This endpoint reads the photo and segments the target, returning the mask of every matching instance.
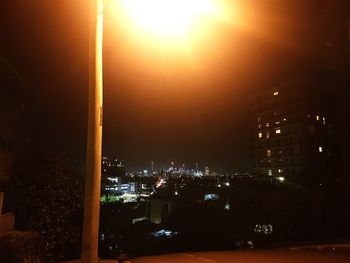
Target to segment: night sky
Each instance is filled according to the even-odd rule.
[[[191,50],[186,52],[178,48],[167,49],[154,42],[144,42],[117,23],[112,14],[106,11],[104,57],[104,153],[125,160],[128,170],[148,168],[153,160],[156,167],[163,167],[173,161],[194,167],[196,160],[203,166],[207,164],[219,171],[246,170],[250,168],[250,122],[249,118],[250,98],[258,90],[270,87],[290,77],[308,61],[313,58],[306,46],[307,42],[304,20],[307,16],[302,12],[301,1],[294,1],[290,4],[269,1],[247,1],[242,10],[246,12],[246,26],[217,23],[210,29],[211,33],[191,43]],[[61,156],[78,165],[83,163],[85,152],[87,111],[89,22],[87,0],[1,0],[0,5],[0,53],[19,73],[27,83],[25,97],[31,145]]]

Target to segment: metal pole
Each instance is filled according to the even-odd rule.
[[[90,0],[91,8],[90,43],[89,74],[89,93],[88,126],[87,145],[86,168],[84,207],[84,213],[81,260],[85,263],[96,263],[98,259],[99,222],[100,204],[101,167],[102,141],[102,114],[103,110],[102,106],[103,92],[102,50],[103,38],[103,0]]]

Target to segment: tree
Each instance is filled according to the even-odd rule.
[[[16,224],[17,229],[33,231],[40,233],[42,248],[47,261],[58,261],[75,257],[79,255],[79,247],[81,236],[81,219],[83,203],[83,182],[81,174],[74,170],[65,162],[59,159],[45,156],[37,156],[29,158],[15,165],[12,174],[12,182],[8,193],[10,205],[10,209],[15,212]]]

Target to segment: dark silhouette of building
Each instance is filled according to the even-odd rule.
[[[22,97],[23,88],[25,84],[23,80],[15,70],[4,60],[0,58],[0,135],[0,185],[9,181],[10,179],[10,169],[16,155],[20,152],[24,142],[24,126],[23,122],[24,104]]]

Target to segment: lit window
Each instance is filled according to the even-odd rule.
[[[258,124],[258,127],[259,129],[263,127],[262,126],[261,124]]]
[[[261,132],[258,134],[259,138],[262,138],[263,136],[263,134]]]
[[[268,121],[266,124],[266,127],[269,127],[270,125]]]
[[[320,120],[320,116],[318,114],[316,117],[317,122],[318,121]]]
[[[270,137],[270,132],[268,130],[266,133],[266,138],[269,139]]]
[[[321,146],[320,145],[318,149],[321,154],[323,151],[323,147]]]
[[[280,182],[284,182],[285,180],[285,178],[283,177],[279,177],[277,178]]]
[[[283,170],[282,169],[278,169],[278,173],[283,173]]]
[[[276,91],[272,94],[275,96],[279,95],[279,93],[280,92]]]
[[[267,150],[267,157],[271,157],[271,150],[269,150],[271,149]]]
[[[283,118],[283,121],[287,121],[287,119],[285,118]]]
[[[281,129],[278,129],[274,132],[277,134],[281,134]]]
[[[257,118],[258,122],[260,122],[260,117]]]
[[[323,125],[326,125],[326,119],[327,118],[323,117]]]
[[[272,169],[269,169],[268,172],[268,176],[272,176]]]
[[[276,125],[279,125],[280,123],[280,121],[276,121]]]

